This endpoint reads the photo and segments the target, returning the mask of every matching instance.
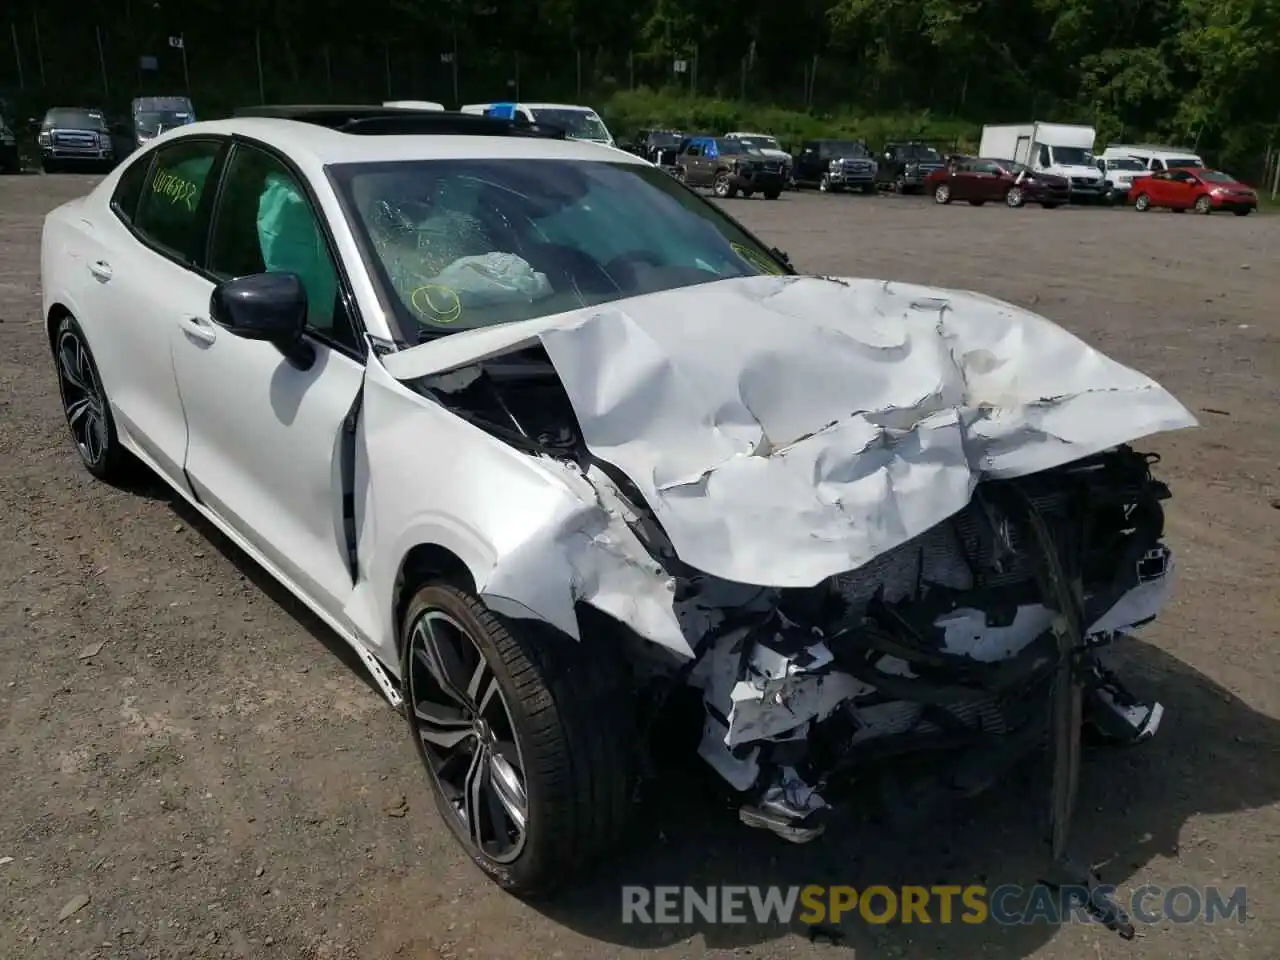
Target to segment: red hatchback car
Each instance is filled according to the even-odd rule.
[[[1190,209],[1202,214],[1228,210],[1239,216],[1245,216],[1257,209],[1258,202],[1257,195],[1253,189],[1222,172],[1203,168],[1177,168],[1158,172],[1134,180],[1127,198],[1140,213],[1160,206],[1180,213]]]
[[[1033,172],[1022,164],[999,160],[959,156],[950,157],[947,167],[933,172],[926,178],[925,189],[940,204],[963,200],[978,207],[988,201],[1002,202],[1013,209],[1029,203],[1039,203],[1048,210],[1066,204],[1070,201],[1069,182],[1063,177]]]

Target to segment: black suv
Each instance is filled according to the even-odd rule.
[[[878,158],[877,185],[901,193],[921,192],[928,175],[946,166],[946,160],[932,144],[921,140],[899,140],[886,142]]]
[[[57,107],[49,110],[42,121],[37,139],[40,147],[42,168],[48,173],[75,166],[112,167],[116,156],[112,133],[109,128],[103,111],[95,108],[75,107]]]
[[[20,172],[21,166],[17,141],[16,124],[5,102],[0,99],[0,174],[15,174]]]
[[[641,157],[671,172],[675,171],[675,158],[685,137],[682,132],[670,130],[642,130],[637,132],[635,140],[624,148],[629,152]]]
[[[797,186],[817,186],[822,192],[840,192],[847,188],[860,190],[864,193],[875,192],[876,163],[865,143],[859,140],[824,140],[804,141],[793,167],[793,176]]]

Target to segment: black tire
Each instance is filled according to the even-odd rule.
[[[120,484],[129,479],[134,462],[119,440],[109,402],[84,332],[74,317],[68,315],[57,325],[51,344],[61,400],[71,436],[85,468],[97,479],[113,484]]]
[[[714,195],[723,199],[731,199],[737,196],[738,192],[738,188],[733,184],[728,173],[724,172],[720,172],[714,177],[712,188]]]
[[[941,183],[936,186],[934,192],[935,203],[942,205],[951,204],[952,198],[949,184]]]
[[[1209,215],[1213,213],[1212,202],[1208,195],[1203,195],[1197,199],[1194,207],[1196,214]]]
[[[538,623],[501,620],[476,597],[452,584],[433,583],[418,588],[407,605],[401,625],[402,671],[406,718],[443,819],[478,866],[507,891],[530,897],[571,881],[620,841],[632,810],[634,731],[633,699],[624,672],[606,636],[575,641]],[[495,770],[504,778],[514,769],[523,785],[525,825],[517,850],[484,849],[473,837],[468,821],[450,796],[440,754],[429,751],[423,733],[425,715],[438,718],[436,736],[467,728],[472,753],[455,744],[453,759],[467,761],[467,786],[475,769],[486,771],[491,785]],[[467,710],[454,708],[453,720],[443,719],[451,701],[421,650],[443,649],[457,631],[456,656],[442,656],[473,689],[494,689],[468,720],[461,719]],[[484,737],[494,748],[483,768],[475,766],[476,748]],[[490,787],[489,816],[495,816],[504,791]],[[508,807],[501,808],[509,842],[514,821]],[[464,663],[462,652],[468,642],[474,660]],[[498,835],[492,820],[487,821],[491,836]],[[493,767],[495,754],[507,767]],[[428,624],[438,639],[428,642]],[[514,749],[515,765],[508,763]]]
[[[861,192],[865,195],[873,194],[877,192],[877,189],[874,183],[863,185]]]
[[[53,174],[61,172],[61,168],[57,161],[52,159],[42,159],[41,164],[42,171],[47,174]]]
[[[1134,209],[1138,212],[1147,212],[1150,208],[1150,196],[1144,193],[1140,193],[1135,200]]]
[[[782,192],[780,190],[772,189],[764,191],[763,195],[766,200],[778,200]]]

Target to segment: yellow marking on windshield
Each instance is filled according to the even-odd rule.
[[[414,289],[410,297],[410,302],[414,310],[424,318],[436,323],[449,324],[457,321],[462,313],[462,306],[456,292],[449,287],[439,284],[427,284]]]
[[[762,253],[737,242],[731,242],[731,247],[742,260],[768,274],[775,275],[782,275],[786,272],[776,263]]]

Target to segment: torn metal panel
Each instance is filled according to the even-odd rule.
[[[438,373],[540,341],[561,378],[591,454],[623,471],[653,510],[682,562],[727,581],[803,588],[864,565],[964,508],[980,477],[1018,477],[1041,471],[1152,433],[1196,425],[1195,417],[1153,380],[1106,357],[1045,318],[979,295],[870,280],[759,276],[678,289],[551,317],[454,335],[386,358],[387,370],[402,380]]]

